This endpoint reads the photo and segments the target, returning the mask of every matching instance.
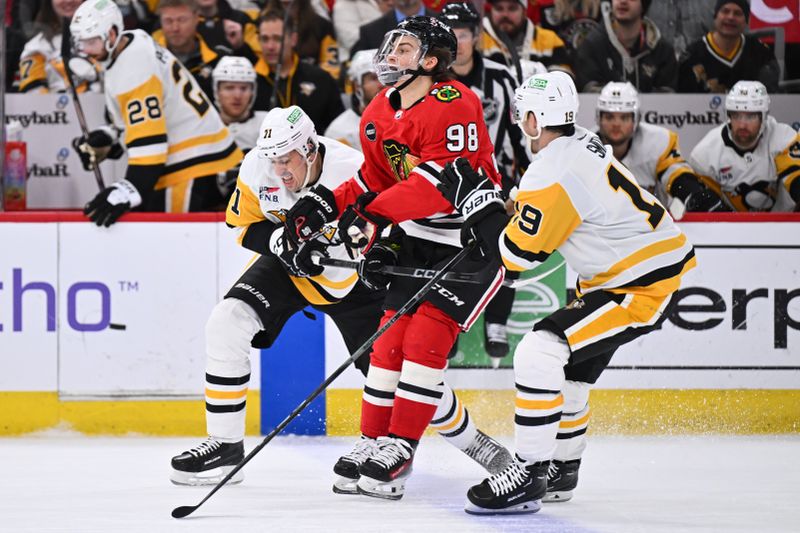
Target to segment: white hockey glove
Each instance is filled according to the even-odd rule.
[[[108,227],[114,223],[126,212],[142,204],[142,197],[134,185],[129,180],[121,180],[102,190],[84,207],[83,213],[88,216],[90,220],[98,226],[103,226]]]

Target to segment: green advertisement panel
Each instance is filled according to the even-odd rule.
[[[511,313],[507,323],[509,346],[509,354],[501,361],[501,368],[508,368],[512,366],[514,349],[526,332],[530,331],[537,321],[566,304],[566,267],[560,253],[554,252],[547,261],[535,269],[522,274],[521,280],[530,279],[550,270],[555,269],[543,278],[517,288]],[[485,339],[483,314],[468,332],[461,334],[458,339],[458,351],[449,363],[450,368],[491,368],[491,363],[484,346]]]

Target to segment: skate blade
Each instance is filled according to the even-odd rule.
[[[343,477],[339,477],[334,483],[332,489],[334,493],[339,494],[350,495],[354,495],[359,494],[357,487],[358,479],[354,479]]]
[[[379,481],[362,475],[357,484],[358,493],[366,496],[383,499],[394,500],[399,500],[403,497],[404,493],[405,478],[397,479],[390,482]]]
[[[470,501],[468,499],[464,509],[466,513],[474,515],[495,515],[518,514],[532,514],[538,512],[541,508],[541,500],[535,500],[526,502],[503,509],[490,509],[477,506]]]
[[[571,500],[573,496],[573,491],[561,491],[547,492],[541,501],[544,503],[552,503],[565,502]]]
[[[219,467],[203,472],[186,472],[177,470],[173,468],[170,475],[170,480],[173,484],[183,486],[205,486],[218,484],[236,465]],[[243,472],[239,470],[226,484],[237,484],[242,482],[244,478]]]

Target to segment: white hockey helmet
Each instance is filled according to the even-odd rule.
[[[725,104],[726,114],[733,112],[757,112],[761,113],[761,128],[759,134],[763,133],[766,124],[766,120],[769,112],[770,100],[766,87],[760,81],[745,81],[744,80],[736,83],[728,93],[725,99]],[[727,122],[727,127],[730,128],[730,118]]]
[[[233,56],[224,56],[219,61],[212,71],[213,91],[216,107],[219,108],[218,89],[219,82],[233,82],[250,83],[253,87],[253,93],[248,108],[251,109],[255,99],[257,86],[256,79],[257,75],[250,61],[243,57]]]
[[[112,52],[120,40],[119,36],[124,29],[124,24],[122,14],[119,8],[113,0],[89,0],[82,3],[75,12],[70,23],[70,30],[74,48],[80,50],[79,42],[98,37],[102,39],[105,49],[109,53],[108,58],[102,63],[107,64],[111,61]],[[113,46],[108,43],[111,28],[116,28],[117,38]]]
[[[636,88],[629,82],[609,82],[603,88],[597,100],[596,113],[596,122],[599,126],[601,112],[624,113],[632,113],[634,116],[634,125],[637,126],[640,119],[640,104]]]
[[[579,106],[578,94],[572,78],[563,71],[554,71],[532,76],[515,90],[512,106],[512,118],[519,126],[525,136],[532,140],[538,139],[544,127],[575,124]],[[523,124],[529,113],[534,113],[537,120],[537,133],[532,136],[525,132]]]
[[[362,85],[364,75],[371,73],[375,73],[375,69],[373,59],[378,49],[372,49],[370,50],[361,50],[352,56],[348,72],[348,76],[353,84],[354,94],[360,105],[364,106],[364,97]]]
[[[260,158],[275,158],[285,155],[294,150],[305,158],[307,165],[306,176],[301,188],[305,187],[310,178],[311,166],[318,153],[319,142],[313,122],[300,107],[295,105],[285,108],[273,108],[262,121],[256,146]]]

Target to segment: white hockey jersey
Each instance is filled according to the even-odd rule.
[[[637,128],[628,151],[620,161],[632,172],[639,185],[655,196],[664,204],[668,205],[668,197],[667,192],[675,178],[685,173],[694,174],[692,169],[680,153],[677,134],[666,128],[641,122]]]
[[[55,35],[52,40],[48,40],[43,33],[39,33],[27,42],[20,57],[19,68],[19,92],[62,92],[67,90],[66,78],[64,66],[61,56],[61,46],[62,38],[61,34]],[[85,60],[74,60],[70,62],[73,70],[73,78],[79,93],[89,90],[99,92],[102,88],[99,81],[88,82],[84,80],[99,80],[99,74],[93,64]]]
[[[325,136],[334,139],[355,149],[361,152],[360,129],[360,124],[361,116],[351,109],[347,109],[333,120],[325,132]]]
[[[237,230],[240,245],[250,225],[266,220],[281,224],[285,219],[286,213],[310,187],[294,193],[286,189],[280,180],[271,173],[269,160],[259,157],[258,151],[250,151],[242,163],[236,189],[229,203],[226,215],[226,223]],[[352,270],[326,266],[322,274],[309,278],[289,277],[308,302],[319,305],[334,303],[345,297],[352,289],[358,280],[358,274]],[[323,158],[322,172],[317,182],[332,190],[356,174],[364,159],[361,153],[332,139],[320,136],[320,154]],[[328,248],[331,258],[350,259],[343,245],[334,245]],[[336,224],[328,227],[322,237],[332,243],[340,242],[335,236]]]
[[[577,127],[574,136],[556,138],[536,155],[522,178],[515,204],[515,213],[500,237],[499,244],[503,260],[507,268],[518,271],[534,268],[557,249],[578,275],[578,295],[601,289],[619,293],[635,292],[664,297],[679,288],[681,275],[696,265],[693,247],[657,199],[638,185],[630,171],[614,158],[610,146],[604,146],[596,135],[581,127]]]
[[[261,124],[267,115],[267,111],[255,111],[247,120],[240,122],[233,122],[227,125],[228,130],[231,132],[238,147],[245,153],[249,152],[255,145],[258,138]]]
[[[231,134],[193,77],[171,53],[157,44],[147,33],[140,29],[120,34],[130,38],[128,44],[106,69],[105,82],[106,105],[114,125],[123,132],[122,143],[127,150],[129,166],[165,165],[155,188],[160,189],[177,185],[200,177],[217,174],[234,167],[241,161],[242,155]],[[181,210],[175,206],[168,206],[168,210]]]
[[[773,117],[768,116],[763,134],[755,148],[746,152],[738,148],[730,138],[726,125],[719,126],[710,131],[696,146],[690,156],[690,163],[712,188],[723,193],[729,204],[735,211],[746,211],[769,210],[769,206],[758,205],[748,198],[766,199],[763,195],[753,195],[753,191],[765,192],[775,203],[771,211],[790,211],[795,207],[788,194],[788,189],[800,175],[800,134],[786,124],[778,123]]]

